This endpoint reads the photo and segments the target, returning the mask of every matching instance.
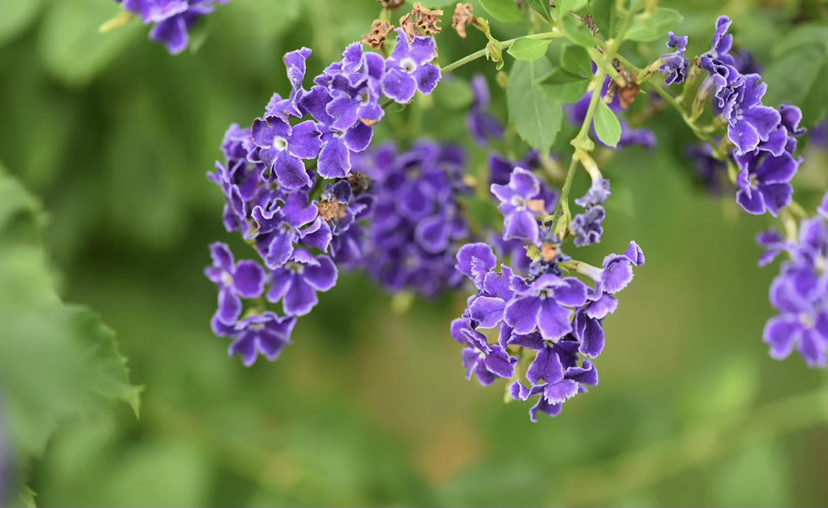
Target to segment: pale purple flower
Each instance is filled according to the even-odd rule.
[[[210,246],[213,265],[205,269],[206,277],[217,285],[219,289],[217,317],[224,323],[231,324],[238,319],[242,311],[242,305],[241,298],[252,299],[260,297],[264,291],[265,279],[264,269],[257,263],[253,261],[241,261],[236,263],[232,253],[226,244],[220,243],[215,243]]]
[[[679,84],[684,82],[689,71],[690,62],[685,53],[688,40],[687,36],[680,37],[671,32],[669,34],[670,41],[666,44],[669,48],[676,49],[676,52],[666,55],[662,57],[662,64],[659,71],[667,75],[666,85]]]
[[[275,303],[282,301],[285,314],[289,316],[302,316],[308,314],[318,302],[317,291],[326,292],[335,286],[338,275],[336,267],[331,259],[324,255],[317,257],[305,250],[295,250],[290,260],[281,267],[273,271],[270,281],[270,288],[267,294],[268,301]]]
[[[317,125],[311,121],[306,121],[293,126],[278,117],[273,116],[265,119],[258,119],[254,121],[252,128],[252,137],[255,144],[259,147],[258,157],[251,162],[262,162],[274,171],[280,185],[286,189],[293,190],[311,186],[311,180],[301,159],[313,159],[320,155],[320,149],[322,145],[320,138],[321,133]]]
[[[231,325],[227,325],[214,318],[213,329],[216,335],[227,337],[232,341],[229,347],[230,356],[241,356],[244,365],[248,367],[252,366],[260,354],[270,361],[277,360],[285,346],[291,343],[290,338],[297,319],[296,317],[280,317],[272,312],[264,312],[239,321]]]
[[[405,104],[411,101],[417,91],[427,95],[432,93],[441,78],[440,68],[431,63],[437,56],[436,42],[430,37],[418,36],[410,43],[402,29],[397,29],[397,45],[393,53],[386,62],[386,69],[382,81],[382,90],[386,96],[401,104]]]

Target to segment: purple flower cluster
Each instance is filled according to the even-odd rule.
[[[770,355],[777,360],[788,358],[796,348],[809,367],[828,367],[828,272],[828,195],[826,195],[815,217],[801,221],[798,239],[787,240],[776,232],[767,232],[760,235],[758,241],[765,251],[760,259],[760,265],[767,264],[785,251],[790,259],[782,264],[780,273],[773,281],[770,291],[770,301],[779,314],[769,320],[764,329],[764,341],[770,345]]]
[[[545,203],[537,203],[542,184],[532,172],[517,167],[512,173],[508,184],[492,184],[492,192],[500,202],[500,209],[504,216],[504,240],[521,240],[533,258],[525,276],[505,264],[500,265],[491,246],[483,243],[473,243],[463,246],[457,254],[457,270],[473,282],[477,291],[469,300],[463,316],[452,323],[452,337],[463,346],[463,360],[469,379],[476,375],[482,385],[489,386],[499,378],[511,380],[510,393],[514,400],[538,399],[530,411],[531,421],[537,421],[537,411],[557,417],[566,400],[598,384],[597,370],[592,362],[603,351],[605,340],[602,322],[618,305],[615,295],[627,286],[633,278],[633,267],[645,263],[641,249],[633,241],[625,255],[607,255],[601,268],[574,261],[562,253],[560,241],[543,222]],[[575,271],[593,280],[594,286],[588,286],[577,278],[563,276],[563,268]],[[522,362],[528,365],[523,375],[520,366]],[[486,330],[491,330],[491,343]]]
[[[665,83],[668,85],[677,84],[682,84],[686,80],[690,66],[690,62],[685,53],[688,41],[688,36],[680,37],[671,32],[669,34],[670,41],[666,44],[669,48],[676,49],[674,53],[669,54],[662,57],[662,64],[658,70],[667,75]]]
[[[464,182],[466,158],[462,149],[430,142],[418,142],[405,152],[399,152],[394,144],[386,144],[375,150],[361,154],[355,161],[355,168],[373,181],[372,194],[374,199],[373,216],[367,227],[367,239],[363,261],[364,268],[389,292],[412,291],[423,296],[433,296],[444,290],[459,287],[463,277],[455,270],[454,261],[458,247],[469,240],[470,230],[458,199],[462,194],[471,194],[471,188]]]
[[[602,178],[592,184],[591,188],[584,197],[575,200],[575,203],[584,208],[584,212],[575,216],[571,224],[571,228],[575,235],[574,244],[579,247],[593,245],[599,243],[603,234],[603,221],[606,215],[604,204],[611,194],[610,185],[609,180]]]
[[[712,50],[700,57],[701,67],[709,73],[709,77],[702,90],[713,90],[713,107],[716,114],[722,116],[727,122],[727,135],[735,147],[732,155],[739,168],[737,200],[744,210],[752,214],[777,213],[791,203],[793,190],[790,182],[797,171],[801,160],[795,157],[797,138],[806,131],[798,127],[802,116],[798,107],[785,104],[776,110],[761,103],[768,85],[762,83],[760,74],[740,72],[740,65],[745,66],[730,54],[733,38],[728,32],[731,22],[728,17],[720,17],[717,22]]]
[[[216,4],[224,4],[230,0],[115,0],[127,11],[141,18],[145,24],[154,24],[150,33],[150,38],[165,45],[170,53],[175,55],[184,51],[189,45],[189,33],[199,19],[213,12]]]
[[[305,48],[285,54],[284,60],[292,89],[287,98],[275,93],[264,113],[248,130],[235,125],[227,131],[222,147],[226,159],[207,177],[225,192],[224,225],[228,232],[237,232],[254,247],[261,260],[236,261],[225,243],[211,246],[213,265],[205,270],[207,276],[219,289],[218,309],[212,323],[214,333],[231,339],[230,355],[241,355],[246,366],[252,365],[260,354],[274,361],[288,343],[298,317],[308,314],[318,303],[317,293],[331,290],[338,280],[337,263],[350,266],[365,255],[365,233],[358,224],[371,215],[375,202],[369,177],[352,171],[353,160],[371,144],[374,124],[385,116],[380,102],[383,96],[404,104],[418,91],[431,94],[440,78],[439,68],[430,63],[436,56],[436,46],[432,38],[416,37],[410,42],[400,30],[396,49],[387,60],[378,54],[365,52],[358,42],[346,48],[342,60],[333,63],[318,76],[309,90],[304,87],[306,63],[312,51]],[[445,196],[452,193],[449,172],[431,171],[427,177],[412,178],[423,199],[408,196],[407,206],[423,214],[413,226],[435,255],[451,240],[462,237],[455,227],[462,227],[456,210],[446,206]],[[265,310],[266,302],[281,304],[282,314]],[[428,167],[442,168],[446,161],[438,156]],[[244,300],[255,302],[245,314]],[[393,214],[381,211],[379,216],[385,217]]]

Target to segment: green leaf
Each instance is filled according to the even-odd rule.
[[[620,140],[621,134],[621,126],[617,117],[603,100],[599,100],[597,106],[594,119],[594,125],[596,133],[600,140],[605,144],[611,147],[615,147]]]
[[[562,22],[565,30],[571,42],[584,47],[595,47],[598,43],[592,35],[589,29],[573,17],[569,16],[564,17]]]
[[[527,0],[527,1],[531,8],[543,16],[550,24],[555,24],[551,16],[548,0]]]
[[[515,58],[519,60],[529,61],[539,59],[545,55],[552,40],[547,40],[535,39],[523,37],[514,42],[507,52]]]
[[[146,30],[139,22],[134,22],[108,33],[99,33],[99,26],[118,12],[118,6],[97,0],[73,0],[52,2],[40,31],[39,48],[41,57],[48,70],[56,77],[68,85],[81,86],[88,83],[118,55],[137,31]]]
[[[585,78],[571,74],[565,70],[560,68],[554,70],[543,82],[550,95],[553,99],[561,104],[572,104],[581,100],[586,92],[591,78]]]
[[[90,312],[81,308],[64,305],[56,295],[52,273],[44,248],[38,241],[42,212],[24,188],[0,169],[0,207],[0,383],[4,389],[10,435],[25,458],[40,454],[57,426],[66,419],[82,415],[95,408],[105,399],[121,399],[138,409],[138,388],[130,386],[123,360],[114,345],[112,333]],[[19,235],[9,235],[9,230],[16,231],[15,224],[30,228],[28,240],[19,241]]]
[[[556,7],[558,14],[559,18],[568,15],[574,8],[578,0],[558,0],[556,3]]]
[[[727,458],[712,473],[713,482],[711,494],[715,495],[713,503],[722,506],[790,506],[793,502],[791,487],[790,467],[785,453],[767,435],[750,436],[742,449],[727,454]]]
[[[515,126],[520,136],[532,147],[543,153],[548,152],[560,128],[563,113],[561,104],[553,98],[548,87],[541,82],[552,72],[552,66],[547,59],[541,59],[530,62],[516,61],[512,69],[507,92],[507,103],[510,120]]]
[[[769,87],[763,101],[767,106],[776,107],[786,101],[803,107],[806,98],[815,88],[817,97],[822,95],[821,91],[826,89],[825,83],[817,79],[826,61],[826,50],[819,44],[808,44],[793,48],[771,64],[765,72],[763,77]],[[818,101],[811,106],[821,107]]]
[[[683,17],[678,11],[668,8],[661,8],[652,13],[643,13],[636,16],[630,28],[625,35],[625,40],[643,42],[647,42],[655,40],[664,36],[670,31],[675,29],[682,21]]]
[[[617,0],[589,0],[589,8],[596,26],[599,30],[599,34],[606,40],[610,39],[615,35],[614,30],[616,18],[615,12]]]
[[[480,0],[480,3],[487,12],[494,18],[499,21],[506,23],[522,23],[526,21],[525,15],[513,0]]]
[[[587,77],[592,76],[592,61],[586,50],[580,46],[568,45],[562,47],[561,56],[561,66],[572,74]]]
[[[797,27],[791,31],[777,44],[773,46],[772,56],[776,59],[782,57],[792,50],[800,46],[815,44],[820,44],[828,53],[828,27],[824,24],[806,24]]]
[[[0,47],[13,39],[29,27],[39,13],[43,4],[43,0],[5,0],[0,3]]]

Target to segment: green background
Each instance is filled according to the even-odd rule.
[[[607,252],[623,252],[632,238],[643,247],[648,261],[622,296],[619,311],[606,321],[607,347],[598,362],[601,385],[567,403],[562,416],[530,424],[525,403],[503,404],[503,385],[485,389],[464,379],[459,347],[450,337],[447,324],[463,311],[465,294],[398,306],[362,274],[348,274],[296,328],[294,342],[276,363],[261,361],[248,370],[227,354],[227,341],[212,336],[208,323],[216,304],[215,288],[202,276],[210,241],[231,241],[239,258],[253,257],[221,225],[222,195],[204,176],[220,155],[219,143],[229,123],[251,124],[274,92],[288,90],[280,55],[303,45],[314,48],[310,72],[318,72],[365,32],[380,9],[374,0],[236,0],[218,9],[196,36],[199,50],[174,57],[147,39],[147,28],[136,22],[104,36],[96,28],[119,11],[108,0],[0,0],[0,161],[43,205],[48,215],[47,244],[64,301],[90,305],[116,331],[134,383],[144,385],[140,420],[123,404],[107,405],[63,421],[40,457],[25,461],[22,472],[39,505],[83,506],[208,505],[492,505],[603,504],[824,505],[828,500],[828,381],[824,372],[807,369],[798,355],[782,363],[770,359],[760,337],[771,310],[766,294],[777,267],[758,268],[755,234],[771,222],[741,213],[731,196],[717,199],[698,191],[683,150],[691,135],[673,112],[665,111],[648,120],[660,137],[655,153],[638,148],[598,156],[614,187],[602,245],[569,254],[598,263]],[[738,41],[769,66],[774,45],[797,17],[821,12],[794,2],[667,2],[686,16],[677,33],[691,35],[690,54],[706,52],[717,15],[731,14]],[[409,141],[422,135],[464,143],[472,150],[472,172],[479,172],[487,154],[465,134],[466,81],[407,111],[391,111],[376,138]],[[825,153],[811,149],[796,184],[803,203],[810,205],[828,182]],[[464,40],[447,28],[438,38],[442,65],[482,47],[486,41],[477,31]],[[494,85],[494,65],[481,60],[455,73],[465,81],[476,71],[486,72],[493,89],[494,113],[505,116],[505,92]],[[641,64],[662,54],[664,40],[622,47]],[[35,358],[26,358],[17,375],[48,379],[55,370]],[[521,34],[521,26],[492,24],[501,40]],[[12,305],[16,294],[6,285],[0,305]],[[584,192],[588,180],[579,174],[573,195]],[[11,330],[0,323],[0,340],[14,340]],[[22,380],[0,374],[9,391]],[[572,129],[565,128],[556,145],[565,146]]]

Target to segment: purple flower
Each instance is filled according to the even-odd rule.
[[[626,253],[622,255],[612,254],[605,257],[602,269],[583,264],[578,265],[579,271],[585,275],[600,283],[604,292],[611,294],[617,293],[624,289],[633,279],[633,266],[642,266],[645,262],[645,258],[642,250],[634,240],[630,245]]]
[[[437,56],[436,44],[433,38],[418,36],[410,43],[402,29],[397,29],[397,45],[393,53],[386,63],[386,70],[382,80],[382,90],[386,96],[401,104],[409,103],[417,91],[427,95],[432,93],[440,79],[441,73],[439,68],[431,63]]]
[[[537,215],[545,211],[545,204],[540,196],[541,188],[539,179],[528,170],[521,168],[515,168],[510,177],[508,185],[491,184],[491,191],[500,202],[499,209],[504,214],[504,240],[515,238],[528,240],[532,243],[538,243],[540,233]]]
[[[574,244],[579,247],[587,246],[596,244],[600,242],[603,232],[603,221],[606,217],[606,213],[603,205],[611,194],[610,181],[602,178],[592,184],[591,188],[584,197],[575,200],[575,203],[587,210],[583,213],[575,216],[570,226],[575,235]]]
[[[280,317],[272,312],[265,312],[261,314],[251,316],[232,325],[226,325],[214,319],[213,328],[217,335],[231,338],[232,342],[229,348],[230,356],[240,355],[245,366],[249,367],[253,365],[259,355],[263,355],[270,361],[277,360],[285,346],[291,343],[290,338],[297,319],[296,317]]]
[[[670,48],[676,49],[677,51],[662,57],[662,64],[659,69],[662,73],[667,74],[666,85],[679,84],[684,82],[688,74],[690,63],[685,54],[688,38],[687,36],[680,37],[671,32],[669,34],[670,41],[666,44]]]
[[[194,26],[198,19],[213,12],[216,3],[225,3],[230,0],[115,0],[128,11],[141,17],[145,24],[155,23],[150,34],[150,38],[165,45],[170,53],[175,55],[184,51],[189,44],[189,32]]]
[[[503,137],[505,129],[502,123],[488,112],[490,101],[489,88],[485,77],[481,74],[476,74],[472,79],[471,84],[474,100],[466,122],[474,140],[480,145],[484,145],[489,138],[500,139]]]
[[[586,359],[581,366],[577,366],[577,357],[567,350],[566,341],[561,343],[544,346],[539,352],[527,372],[527,379],[533,384],[529,389],[519,381],[515,381],[511,386],[511,397],[516,400],[526,400],[533,397],[538,397],[538,402],[530,411],[530,420],[537,423],[537,412],[541,411],[552,417],[558,416],[562,412],[564,402],[579,393],[588,391],[586,386],[594,386],[598,384],[597,369]],[[568,360],[562,362],[562,357]]]
[[[826,281],[824,275],[819,275],[812,267],[805,265],[788,264],[772,284],[770,294],[771,303],[780,311],[780,315],[769,320],[764,331],[764,339],[770,346],[770,355],[777,360],[788,358],[794,349],[798,349],[809,367],[825,367],[828,363],[826,352],[828,348],[828,312],[826,312]]]
[[[725,186],[731,185],[727,179],[727,163],[714,157],[713,147],[707,143],[689,146],[686,152],[687,156],[693,163],[696,169],[696,173],[699,179],[699,183],[709,192],[714,195],[721,195],[724,191]]]
[[[303,87],[303,83],[306,72],[307,60],[313,52],[308,48],[301,48],[301,49],[286,53],[283,59],[287,72],[288,78],[291,84],[292,90],[289,98],[283,99],[280,94],[275,93],[266,107],[266,117],[274,116],[286,122],[287,122],[289,117],[302,117],[303,114],[298,105],[300,101],[306,92]]]
[[[770,154],[763,157],[763,152],[756,152],[741,156],[736,155],[736,159],[741,169],[737,181],[740,189],[737,194],[737,201],[747,213],[759,215],[768,211],[775,217],[781,209],[789,205],[792,199],[793,189],[790,182],[798,170],[799,162],[786,152],[778,156]]]
[[[322,145],[320,138],[321,133],[315,122],[307,121],[292,126],[278,117],[273,116],[265,119],[257,119],[252,125],[252,137],[255,144],[260,148],[257,159],[251,162],[262,162],[268,167],[273,169],[278,179],[280,185],[286,189],[293,190],[311,185],[311,180],[301,159],[313,159],[320,155],[320,149]]]
[[[316,82],[326,83],[332,95],[332,100],[324,107],[333,120],[330,126],[339,131],[345,131],[361,120],[371,124],[378,122],[384,117],[384,111],[379,102],[382,95],[381,82],[385,69],[385,60],[377,53],[365,53],[361,43],[354,43],[347,48],[343,54],[343,59],[339,66],[331,68]]]
[[[545,274],[529,284],[523,283],[515,276],[512,281],[516,296],[506,305],[503,320],[519,334],[527,334],[537,330],[545,340],[555,340],[559,339],[572,331],[571,318],[573,311],[567,307],[577,307],[586,303],[586,287],[576,278],[563,278],[550,274]]]
[[[273,271],[270,281],[270,288],[267,294],[268,301],[276,303],[282,300],[285,314],[289,316],[302,316],[308,314],[318,302],[317,292],[329,290],[335,286],[338,274],[336,267],[331,259],[327,256],[314,257],[311,253],[303,250],[295,250],[290,260],[283,266]]]
[[[467,379],[471,379],[476,374],[479,381],[483,386],[490,386],[499,378],[509,379],[514,377],[518,360],[510,356],[507,351],[499,345],[494,345],[486,352],[471,348],[464,349],[462,353],[463,365],[467,372]]]
[[[740,155],[754,150],[761,141],[767,141],[770,134],[779,124],[781,120],[780,113],[774,109],[763,105],[761,100],[765,93],[767,85],[761,82],[761,77],[757,74],[743,75],[732,87],[732,98],[725,105],[723,112],[729,124],[728,131],[728,137],[736,146]]]
[[[313,223],[317,217],[318,211],[317,205],[308,203],[308,195],[300,190],[287,196],[284,201],[284,206],[269,210],[261,206],[256,206],[251,215],[257,229],[256,242],[263,259],[269,268],[275,269],[284,265],[293,254],[295,243],[301,243],[306,246],[310,246],[303,239],[311,233],[317,233],[322,224],[316,224],[317,229],[313,229]],[[325,250],[330,242],[330,230],[328,229],[327,238],[322,240],[322,244],[313,246]]]
[[[783,235],[776,231],[768,231],[759,233],[757,240],[757,244],[765,250],[760,256],[758,264],[764,266],[774,261],[782,253],[792,248]]]
[[[227,245],[222,243],[215,243],[210,246],[213,266],[206,268],[205,273],[209,280],[215,283],[219,289],[217,317],[224,323],[231,324],[238,319],[242,311],[242,303],[240,297],[250,299],[261,297],[264,290],[265,276],[264,269],[257,263],[253,261],[241,261],[236,263],[232,254]]]

